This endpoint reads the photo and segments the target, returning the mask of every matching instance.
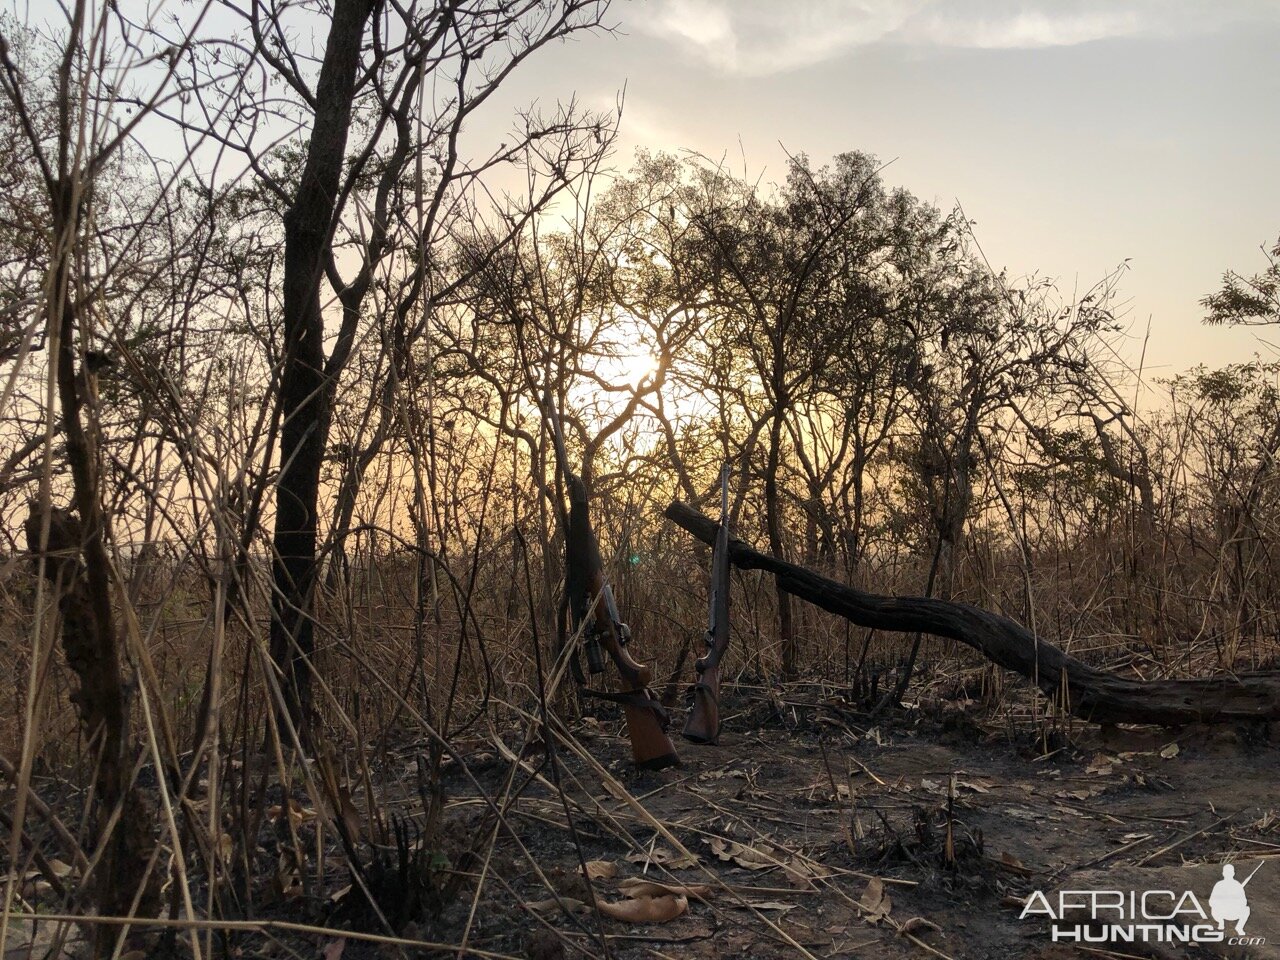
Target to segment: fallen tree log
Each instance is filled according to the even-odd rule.
[[[1065,693],[1066,705],[1075,716],[1098,723],[1132,723],[1177,726],[1193,723],[1280,720],[1280,672],[1274,671],[1207,678],[1148,680],[1124,677],[1087,664],[1037,636],[1017,622],[973,605],[933,598],[880,596],[851,588],[799,566],[756,551],[738,538],[730,540],[730,562],[741,569],[757,569],[774,574],[783,590],[863,627],[896,632],[919,632],[960,641],[983,654],[987,659],[1032,681],[1051,698]],[[678,500],[664,511],[667,518],[706,544],[713,544],[717,523]]]

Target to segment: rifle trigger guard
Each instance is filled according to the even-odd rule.
[[[620,693],[583,687],[581,692],[586,696],[627,706],[649,710],[653,712],[664,731],[669,725],[670,717],[667,711],[660,702],[654,699],[644,690],[629,691]]]

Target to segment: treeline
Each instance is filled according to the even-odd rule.
[[[551,391],[612,543],[629,562],[620,577],[663,576],[673,563],[659,511],[671,498],[704,501],[723,462],[733,465],[736,529],[775,553],[871,587],[978,599],[1069,636],[1119,640],[1161,660],[1202,640],[1226,645],[1225,667],[1239,642],[1275,636],[1270,539],[1277,404],[1274,365],[1255,362],[1140,384],[1125,366],[1125,328],[1113,309],[1120,273],[1068,303],[1050,281],[1010,278],[987,265],[959,211],[946,214],[887,184],[873,157],[850,152],[821,167],[795,157],[782,185],[746,181],[703,159],[644,153],[624,175],[601,176],[592,165],[558,191],[555,207],[512,228],[456,229],[434,246],[429,284],[392,241],[359,311],[343,312],[341,286],[323,291],[326,350],[344,354],[323,381],[333,407],[316,479],[318,602],[344,607],[376,558],[428,550],[423,587],[437,618],[448,580],[509,586],[513,523],[530,525],[550,552],[540,607],[555,606],[555,469],[538,399]],[[103,478],[102,497],[124,576],[154,586],[155,557],[203,578],[213,596],[220,549],[231,564],[231,596],[271,558],[281,481],[281,264],[286,246],[278,215],[239,182],[218,193],[179,182],[158,212],[191,226],[183,248],[156,252],[135,293],[113,272],[110,300],[82,339]],[[38,492],[44,429],[42,352],[32,348],[14,372],[4,506],[11,552],[19,554],[27,500]],[[785,596],[772,598],[770,668],[803,672],[794,614]],[[70,494],[67,462],[56,445],[50,463],[53,501]],[[348,256],[336,237],[330,255],[337,266]]]

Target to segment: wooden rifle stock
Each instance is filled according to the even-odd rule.
[[[720,692],[720,665],[730,641],[729,615],[730,577],[729,564],[728,469],[726,465],[721,474],[722,512],[714,543],[711,571],[708,630],[705,635],[708,652],[696,661],[697,679],[693,689],[692,706],[682,734],[687,739],[698,744],[717,744],[720,730],[719,698]]]
[[[635,764],[642,769],[660,769],[679,763],[675,748],[666,732],[667,713],[648,688],[652,680],[652,669],[631,658],[625,647],[628,631],[619,614],[610,588],[604,579],[602,556],[591,524],[585,486],[580,478],[568,469],[560,428],[548,396],[544,404],[554,429],[557,457],[569,490],[570,504],[566,535],[566,593],[573,631],[583,631],[589,671],[596,675],[604,670],[602,651],[608,655],[619,675],[618,692],[584,691],[591,695],[618,702],[623,708]]]
[[[580,480],[574,476],[570,484],[571,492],[567,562],[567,584],[582,584],[585,588],[579,596],[571,597],[571,609],[583,616],[575,616],[574,627],[580,630],[586,611],[594,609],[585,632],[589,651],[594,643],[606,653],[616,668],[619,679],[619,692],[615,694],[598,694],[622,704],[636,766],[645,769],[661,769],[678,763],[675,747],[666,732],[666,712],[648,688],[652,680],[651,668],[634,660],[626,650],[627,631],[619,616],[610,587],[604,582],[602,561],[597,540],[591,528],[585,490]]]

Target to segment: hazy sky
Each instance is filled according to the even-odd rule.
[[[625,83],[626,103],[616,167],[626,168],[636,147],[695,150],[773,180],[783,177],[785,152],[805,152],[817,163],[854,148],[892,161],[884,177],[945,208],[962,203],[992,264],[1057,277],[1066,291],[1090,285],[1126,258],[1131,267],[1122,284],[1134,333],[1133,360],[1150,318],[1147,372],[1165,375],[1197,363],[1221,364],[1270,350],[1251,332],[1203,328],[1199,299],[1216,288],[1224,268],[1261,269],[1260,247],[1280,235],[1280,0],[1113,0],[1106,2],[971,0],[632,0],[612,7],[618,35],[588,37],[546,52],[509,86],[491,116],[536,97],[549,100],[575,93],[586,103],[604,107]]]

